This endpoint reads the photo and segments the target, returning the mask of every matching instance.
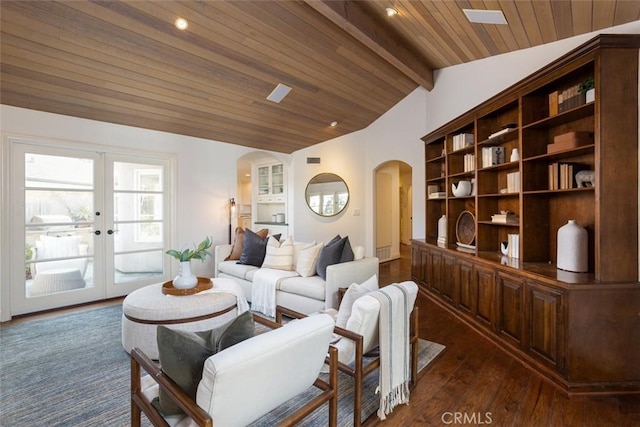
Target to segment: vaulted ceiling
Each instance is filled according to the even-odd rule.
[[[1,103],[9,105],[192,136],[287,153],[366,127],[417,87],[433,88],[433,70],[546,43],[640,19],[640,0],[489,0],[245,1],[12,1],[0,1],[1,29]],[[461,9],[502,9],[508,25],[492,25],[469,23]],[[281,103],[274,103],[265,99],[279,82],[293,88]],[[178,30],[173,22],[180,16],[190,23],[185,31]],[[389,18],[384,11],[390,6],[399,13]]]

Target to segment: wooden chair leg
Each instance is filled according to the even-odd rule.
[[[131,407],[131,427],[140,427],[141,423],[141,411],[134,401],[133,396],[141,392],[140,375],[140,366],[134,358],[131,358],[131,397],[130,401]]]
[[[410,338],[411,350],[411,387],[415,387],[417,383],[417,375],[419,344],[418,328],[419,318],[419,310],[417,306],[415,306],[411,314],[411,334]]]
[[[364,363],[363,344],[362,336],[356,343],[356,350],[354,372],[353,378],[354,396],[354,427],[360,427],[362,422],[361,418],[362,406],[362,391],[364,374],[363,376]]]

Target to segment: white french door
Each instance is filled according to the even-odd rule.
[[[137,288],[152,283],[168,280],[169,273],[164,254],[168,246],[166,239],[170,217],[170,160],[161,158],[115,154],[71,148],[60,148],[20,142],[12,144],[11,154],[12,212],[11,218],[12,260],[24,260],[24,262],[12,262],[11,314],[21,314],[125,295]]]

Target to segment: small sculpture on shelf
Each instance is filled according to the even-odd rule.
[[[588,187],[593,187],[595,183],[595,174],[594,170],[583,170],[576,173],[575,178],[577,188]]]

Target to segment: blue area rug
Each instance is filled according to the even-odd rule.
[[[121,306],[117,305],[0,327],[0,426],[24,427],[57,426],[106,426],[113,427],[130,425],[130,358],[121,346]],[[339,426],[352,425],[352,378],[341,374],[339,381]],[[377,410],[378,398],[372,392],[377,384],[377,374],[373,373],[366,378],[363,403],[363,419]],[[445,347],[420,339],[419,370],[427,365]],[[293,401],[282,406],[255,423],[255,426],[272,426],[297,403]],[[327,418],[322,407],[305,420],[304,426],[325,426]],[[150,425],[143,415],[142,425]]]

